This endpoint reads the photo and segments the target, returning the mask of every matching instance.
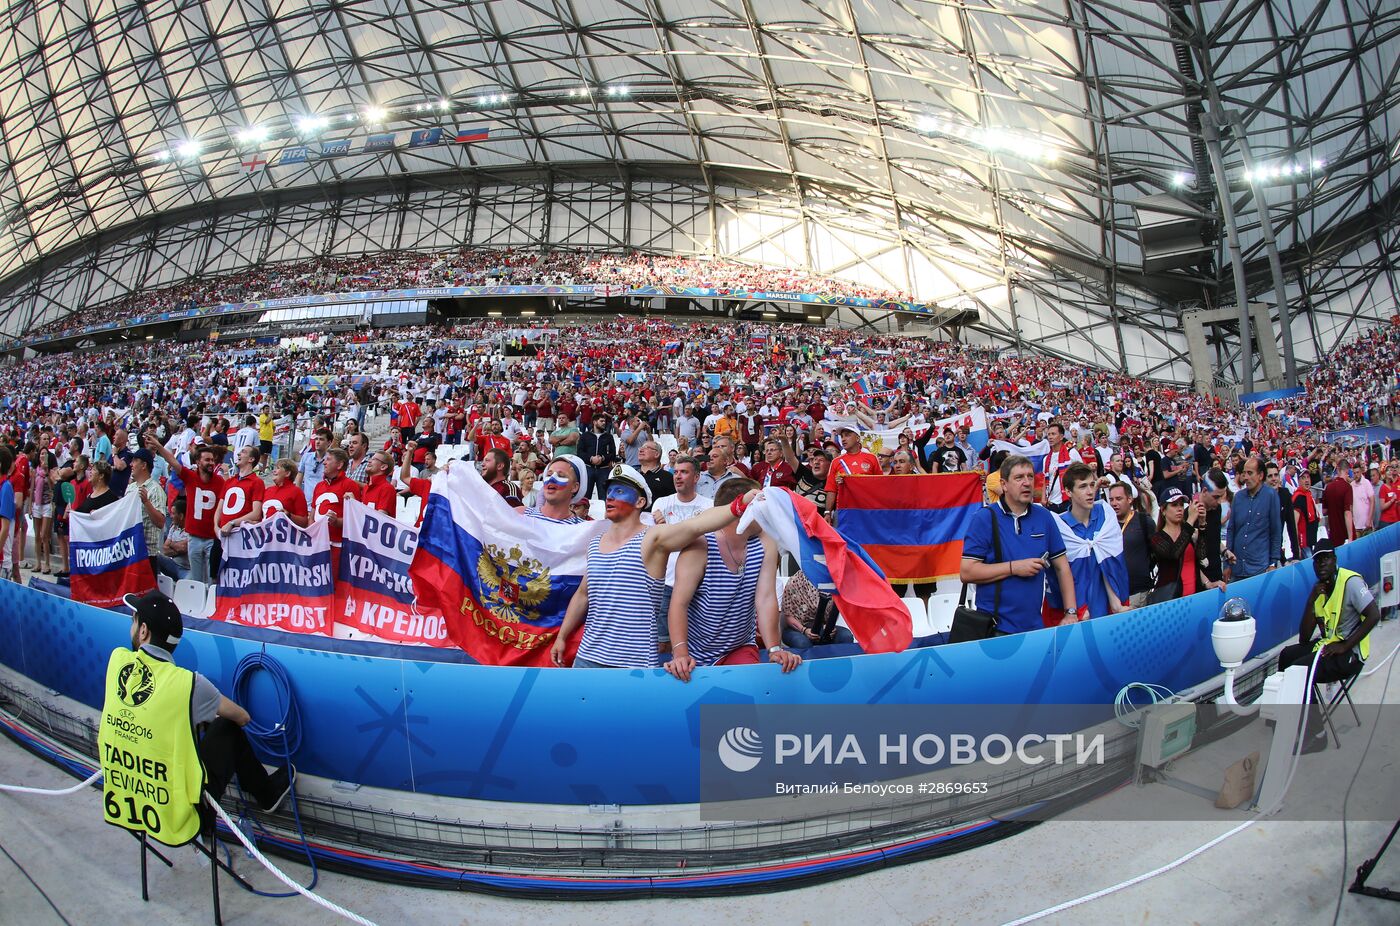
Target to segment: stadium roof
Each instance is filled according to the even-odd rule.
[[[708,192],[710,210],[735,212],[743,191],[761,191],[727,247],[722,219],[712,214],[702,251],[853,276],[930,301],[969,300],[985,307],[989,331],[1131,367],[1108,327],[1141,328],[1141,349],[1171,361],[1182,345],[1161,336],[1178,305],[1233,301],[1233,284],[1218,231],[1217,183],[1230,186],[1251,290],[1270,287],[1257,197],[1263,190],[1287,271],[1347,252],[1395,222],[1400,120],[1400,9],[1392,0],[1117,3],[890,0],[394,0],[166,2],[31,0],[8,5],[0,54],[4,163],[0,167],[0,289],[16,290],[101,245],[212,216],[274,215],[289,203],[401,197],[415,211],[436,192],[472,190],[472,208],[498,209],[497,191],[516,185],[544,191],[547,209],[572,211],[568,235],[545,224],[531,236],[539,244],[688,249],[607,225],[617,203],[575,201],[574,190],[600,177],[625,186],[687,181]],[[1209,247],[1198,263],[1169,271],[1146,273],[1132,202],[1164,191],[1204,208]],[[1223,125],[1222,178],[1212,171],[1201,120]],[[1009,284],[1026,288],[1021,314],[1001,296]],[[394,133],[392,145],[365,152],[370,136]],[[320,155],[325,145],[346,140],[349,153]]]

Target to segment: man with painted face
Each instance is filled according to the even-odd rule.
[[[569,453],[555,459],[546,468],[540,484],[539,500],[536,506],[519,509],[524,516],[565,524],[580,524],[583,520],[572,512],[572,504],[586,499],[589,482],[589,470],[582,459]]]
[[[1313,681],[1325,683],[1343,681],[1359,673],[1370,650],[1369,634],[1380,621],[1379,609],[1363,577],[1355,571],[1339,567],[1333,543],[1328,538],[1316,541],[1312,562],[1318,580],[1304,603],[1298,643],[1287,646],[1280,653],[1278,664],[1280,671],[1294,665],[1311,665],[1317,651],[1321,651]],[[1327,739],[1321,714],[1316,704],[1312,704],[1302,750],[1305,754],[1326,749]],[[1319,632],[1319,639],[1312,639],[1315,627]]]
[[[742,498],[734,496],[728,505],[712,508],[677,523],[646,527],[639,516],[651,500],[646,481],[635,469],[619,463],[612,468],[605,493],[608,530],[591,542],[584,578],[570,603],[551,655],[556,666],[565,665],[566,642],[581,623],[585,630],[573,666],[577,668],[652,668],[662,664],[657,622],[664,601],[666,567],[671,554],[681,552],[709,533],[734,525],[757,492],[751,483]],[[773,658],[789,671],[801,662],[793,653]],[[688,640],[682,636],[673,644],[677,656],[688,650]]]

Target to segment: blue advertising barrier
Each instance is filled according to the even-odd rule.
[[[308,774],[384,788],[466,798],[562,804],[666,804],[698,801],[701,749],[700,708],[716,704],[935,704],[1014,703],[1110,704],[1123,685],[1139,680],[1182,691],[1219,674],[1209,631],[1226,594],[1213,592],[1088,622],[967,644],[908,650],[902,653],[809,660],[788,676],[771,665],[701,668],[686,685],[660,670],[579,670],[507,668],[472,664],[461,654],[302,638],[190,619],[176,662],[203,673],[228,694],[235,667],[244,656],[260,650],[281,663],[294,684],[304,728],[296,765]],[[104,666],[112,648],[130,646],[130,617],[0,581],[0,661],[39,684],[95,709],[100,706]],[[1262,652],[1297,634],[1302,603],[1316,576],[1307,562],[1232,584],[1228,593],[1246,598],[1259,624],[1253,654]],[[1400,525],[1343,546],[1338,559],[1375,583],[1381,555],[1400,548]],[[258,717],[273,716],[271,685],[254,675],[246,705]]]

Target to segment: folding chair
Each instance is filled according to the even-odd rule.
[[[1361,676],[1359,669],[1355,674],[1337,683],[1338,689],[1329,698],[1325,698],[1322,689],[1322,682],[1313,682],[1313,701],[1321,710],[1325,724],[1330,731],[1336,747],[1340,748],[1340,740],[1332,716],[1344,700],[1350,709],[1358,726],[1362,723],[1349,693],[1351,687]]]
[[[211,891],[215,926],[223,926],[219,880],[219,872],[221,868],[241,886],[252,893],[254,887],[234,870],[220,855],[216,824],[203,840],[198,837],[189,844],[209,860],[211,872]],[[147,853],[151,853],[169,868],[173,868],[173,862],[152,845],[145,832],[131,832],[141,845],[141,889],[143,902],[149,902]]]

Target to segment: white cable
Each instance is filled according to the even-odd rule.
[[[1176,693],[1162,686],[1150,683],[1132,682],[1122,687],[1115,698],[1114,707],[1116,719],[1125,726],[1134,729],[1139,728],[1140,722],[1130,722],[1124,718],[1148,706],[1139,707],[1132,700],[1132,691],[1136,689],[1146,691],[1151,697],[1151,705],[1172,700],[1177,697]]]
[[[58,789],[43,789],[14,785],[0,784],[0,791],[4,791],[49,796],[61,796],[71,794],[81,790],[93,784],[102,778],[103,772],[99,767],[89,778],[68,788]]]
[[[269,861],[228,815],[221,805],[210,796],[206,790],[204,797],[229,829],[249,853],[279,880],[287,886],[328,910],[363,926],[377,926],[373,922],[326,899],[298,884]]]
[[[1400,643],[1397,644],[1390,653],[1379,663],[1373,667],[1366,670],[1360,673],[1360,677],[1366,677],[1371,675],[1378,671],[1400,651]]]
[[[1101,898],[1136,885],[1180,866],[1254,825],[1259,818],[1272,814],[1282,803],[1291,785],[1301,753],[1299,737],[1306,723],[1308,706],[1312,689],[1312,679],[1321,656],[1321,649],[1317,649],[1310,667],[1298,726],[1294,734],[1294,752],[1288,775],[1278,798],[1273,805],[1260,811],[1258,817],[1250,819],[1180,857],[1158,868],[1117,884],[1039,911],[1009,922],[1003,926],[1022,926],[1043,918]]]

